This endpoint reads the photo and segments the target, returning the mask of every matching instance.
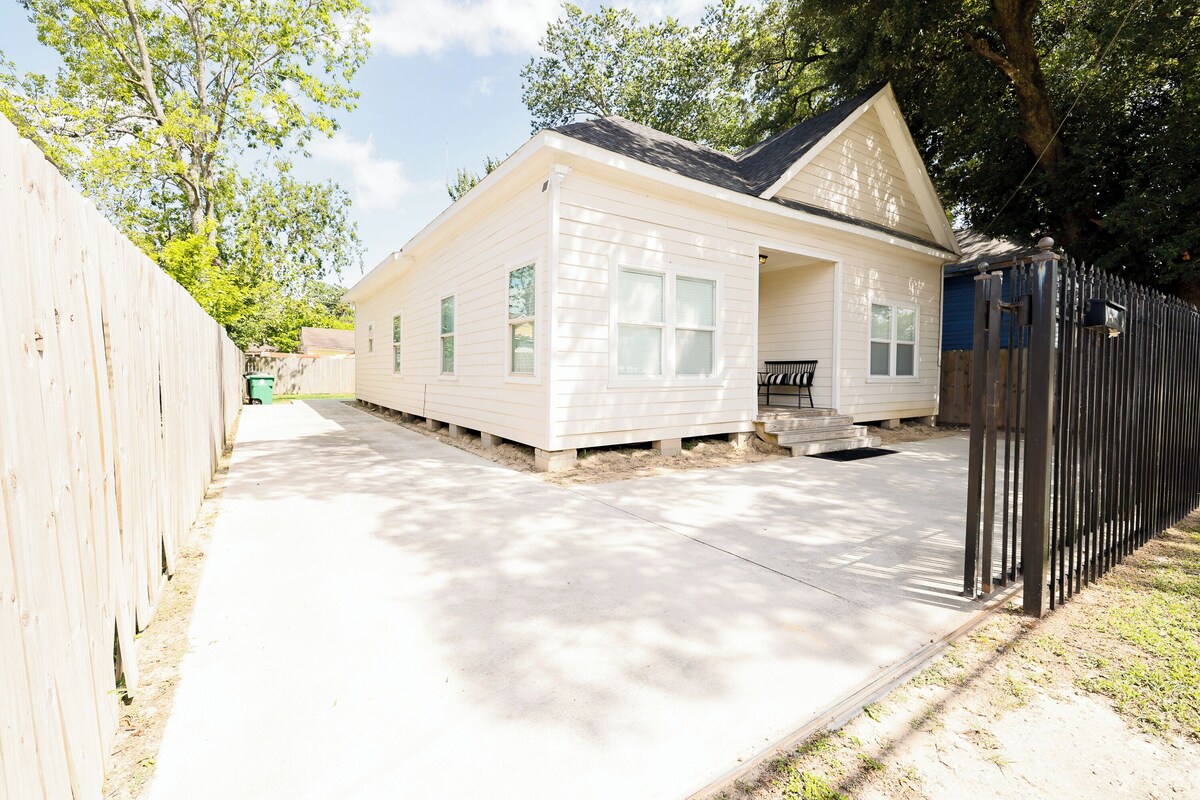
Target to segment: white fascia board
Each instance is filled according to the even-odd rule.
[[[821,152],[857,121],[864,114],[873,106],[883,93],[890,88],[889,84],[882,89],[869,99],[865,101],[837,126],[811,147],[785,171],[781,177],[760,195],[763,199],[770,199],[791,180]]]
[[[552,134],[545,140],[545,147],[598,163],[650,180],[754,211],[770,214],[868,238],[936,258],[944,258],[952,251],[947,248],[936,248],[884,232],[810,213],[751,195],[725,189],[623,156],[593,145],[548,131],[542,132]]]
[[[411,251],[436,230],[462,214],[465,209],[476,203],[495,186],[500,183],[543,146],[550,131],[544,129],[528,140],[494,170],[485,176],[463,196],[449,206],[411,238],[401,249],[389,255],[342,295],[345,302],[351,302],[378,287],[390,282],[401,273],[402,265],[412,263]]]

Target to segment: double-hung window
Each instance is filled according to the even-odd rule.
[[[399,375],[402,371],[402,355],[401,350],[402,322],[401,315],[398,313],[392,316],[392,339],[393,361],[393,373]]]
[[[451,295],[443,298],[440,304],[441,367],[441,373],[445,375],[453,375],[455,371],[455,331],[456,319],[455,296]]]
[[[618,375],[624,377],[658,377],[663,375],[663,351],[665,336],[666,275],[621,267],[618,277]]]
[[[367,324],[367,353],[374,353],[375,329],[375,324],[372,322]]]
[[[535,374],[535,336],[536,274],[535,265],[531,263],[509,272],[508,277],[508,319],[507,328],[509,355],[509,374],[531,376]]]
[[[666,272],[658,272],[621,267],[617,276],[617,376],[624,378],[653,378],[657,377],[706,378],[716,373],[717,306],[717,285],[715,281]]]
[[[918,312],[915,307],[889,304],[873,303],[871,307],[869,358],[870,364],[870,375],[874,377],[916,377]]]
[[[677,376],[703,377],[712,376],[714,369],[716,326],[715,319],[716,286],[713,281],[681,276],[676,276],[675,281],[675,372]]]

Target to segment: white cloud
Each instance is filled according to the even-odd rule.
[[[538,43],[550,22],[561,17],[561,0],[375,0],[371,18],[372,36],[375,44],[383,51],[396,56],[434,55],[450,49],[461,48],[480,56],[496,53],[534,54],[539,51]],[[697,23],[706,7],[717,0],[634,0],[627,4],[644,23],[672,16],[687,23]],[[585,10],[596,11],[600,2],[584,2]]]
[[[374,43],[388,53],[399,56],[432,55],[460,46],[477,55],[487,55],[498,52],[530,53],[534,51],[549,22],[558,16],[560,9],[559,0],[397,0],[377,0],[371,20]]]
[[[471,95],[491,96],[496,80],[495,76],[487,75],[472,81],[469,91]]]
[[[363,141],[339,131],[331,139],[317,139],[312,141],[309,148],[314,157],[346,168],[350,171],[356,208],[363,212],[396,210],[403,196],[430,189],[431,182],[415,182],[406,175],[404,166],[400,161],[376,155],[373,136]]]

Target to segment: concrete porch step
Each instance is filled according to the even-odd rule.
[[[880,445],[881,437],[873,435],[869,435],[861,438],[820,441],[795,445],[790,447],[793,457],[812,455],[870,447],[876,447]]]

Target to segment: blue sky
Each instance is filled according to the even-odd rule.
[[[312,159],[298,166],[297,173],[308,179],[332,178],[348,190],[355,201],[354,213],[365,246],[364,267],[366,271],[404,243],[449,204],[444,179],[461,165],[478,171],[486,155],[503,156],[516,150],[530,135],[530,116],[521,101],[520,69],[537,50],[537,42],[549,22],[562,13],[558,0],[365,0],[372,9],[373,54],[355,80],[361,96],[357,110],[340,118],[341,128],[334,141],[315,143]],[[20,4],[10,0],[0,3],[0,51],[22,71],[54,71],[55,55],[40,46]],[[644,21],[672,15],[694,23],[705,5],[704,0],[653,0],[628,4]],[[356,272],[342,276],[341,282],[349,286],[361,276]],[[595,9],[597,2],[582,2],[582,6]]]

